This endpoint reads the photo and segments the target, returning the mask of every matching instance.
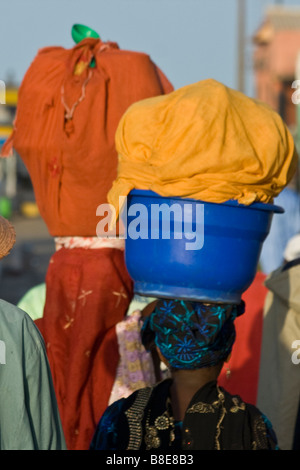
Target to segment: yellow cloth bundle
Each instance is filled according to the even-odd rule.
[[[271,202],[290,181],[296,170],[298,158],[292,136],[280,116],[267,105],[249,97],[212,79],[208,79],[184,87],[168,94],[140,101],[130,106],[120,120],[115,139],[119,160],[117,177],[108,195],[108,200],[119,212],[119,196],[127,196],[132,189],[151,190],[165,197],[177,196],[210,202],[221,203],[231,199],[237,200],[242,204],[248,205],[254,202]]]

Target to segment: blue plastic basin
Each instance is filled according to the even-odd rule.
[[[188,299],[219,302],[239,303],[243,292],[249,287],[255,276],[262,245],[270,229],[273,213],[284,213],[283,208],[271,204],[255,203],[249,206],[242,205],[235,201],[218,204],[176,197],[170,198],[163,197],[151,191],[132,190],[127,199],[127,206],[122,213],[122,219],[127,230],[125,237],[125,259],[128,271],[134,282],[134,290],[137,294],[154,297]],[[187,226],[191,219],[192,223]]]

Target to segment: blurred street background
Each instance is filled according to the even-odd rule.
[[[54,244],[53,239],[49,234],[47,228],[36,207],[30,181],[24,172],[23,177],[19,175],[17,182],[16,195],[11,205],[6,211],[3,208],[3,215],[8,215],[9,219],[14,226],[16,231],[16,243],[9,255],[0,261],[0,298],[16,305],[26,292],[33,287],[44,282],[49,260],[54,250]]]
[[[162,69],[176,88],[207,78],[213,78],[224,83],[266,103],[279,113],[289,128],[300,152],[300,0],[232,0],[222,1],[166,0],[159,2],[152,0],[140,0],[136,2],[125,0],[86,0],[84,12],[80,0],[73,0],[71,9],[67,0],[48,2],[10,0],[3,3],[1,13],[5,21],[0,32],[0,39],[3,46],[0,51],[0,149],[12,131],[18,100],[18,90],[25,73],[38,50],[47,46],[74,47],[70,26],[79,22],[99,30],[104,40],[114,40],[124,49],[145,51]],[[9,256],[0,261],[0,298],[16,304],[29,289],[44,282],[49,260],[54,251],[54,243],[37,208],[29,176],[20,157],[15,153],[12,157],[0,160],[0,214],[12,221],[16,229],[17,241]],[[277,200],[286,211],[284,222],[277,230],[273,220],[271,233],[264,244],[266,262],[261,259],[261,268],[267,274],[278,267],[282,260],[283,250],[289,238],[300,231],[300,170],[288,189],[291,202]],[[279,233],[283,224],[286,230],[284,236]],[[293,203],[293,199],[298,199],[296,212]]]

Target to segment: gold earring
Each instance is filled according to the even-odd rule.
[[[226,374],[226,379],[229,379],[231,375],[231,371],[230,366],[231,365],[226,366],[226,372],[225,376]]]

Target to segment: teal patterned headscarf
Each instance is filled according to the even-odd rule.
[[[226,359],[230,353],[236,336],[234,322],[235,318],[244,312],[244,301],[240,305],[218,304],[210,304],[179,300],[158,300],[155,309],[150,316],[146,318],[142,327],[142,341],[147,350],[154,342],[168,362],[171,368],[180,369],[196,369],[215,365]]]

